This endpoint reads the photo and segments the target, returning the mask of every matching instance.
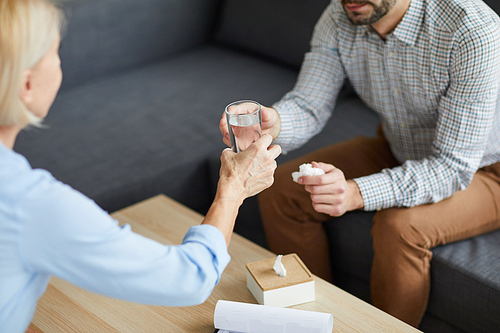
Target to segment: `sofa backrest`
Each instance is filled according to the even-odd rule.
[[[104,74],[140,64],[184,50],[209,39],[218,7],[219,0],[67,0],[63,5],[68,17],[68,23],[67,30],[61,44],[60,52],[64,74],[63,88],[95,77]]]
[[[224,0],[219,19],[215,41],[253,52],[272,59],[280,61],[295,67],[299,67],[303,59],[304,54],[309,50],[309,43],[315,25],[321,14],[330,2],[330,0]]]

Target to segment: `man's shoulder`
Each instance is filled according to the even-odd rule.
[[[324,12],[318,23],[316,27],[324,30],[324,33],[331,34],[344,34],[351,35],[356,33],[357,26],[352,25],[342,5],[340,0],[333,0]]]
[[[342,5],[340,0],[336,0],[330,2],[330,4],[325,11],[332,21],[340,25],[342,25],[346,24],[350,26],[348,17]]]
[[[333,0],[332,2],[331,0],[329,7],[332,12],[337,13],[345,13],[345,10],[344,12],[343,7],[340,0]]]
[[[455,35],[464,33],[471,31],[500,24],[500,20],[497,14],[481,0],[424,0],[425,4],[425,24],[429,32],[435,32]]]

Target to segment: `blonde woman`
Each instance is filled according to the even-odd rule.
[[[271,136],[265,135],[244,152],[236,155],[228,149],[222,152],[220,178],[215,199],[202,224],[189,230],[180,246],[165,246],[132,232],[129,226],[121,227],[92,201],[70,187],[59,182],[47,171],[32,169],[25,158],[12,150],[18,133],[27,126],[39,124],[47,114],[61,84],[62,76],[58,52],[63,14],[53,3],[46,0],[0,0],[0,332],[24,332],[30,323],[38,299],[44,291],[52,274],[89,290],[117,298],[143,303],[170,306],[185,306],[203,302],[210,294],[230,259],[227,249],[238,209],[245,198],[256,194],[271,185],[276,164],[275,159],[282,150],[277,146],[270,146]]]

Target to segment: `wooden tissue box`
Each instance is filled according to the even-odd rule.
[[[281,260],[286,270],[286,277],[279,277],[273,269],[276,258],[269,259],[246,264],[247,287],[260,305],[264,305],[282,307],[286,307],[315,300],[315,286],[312,274],[299,257],[294,253],[292,254],[284,255]]]

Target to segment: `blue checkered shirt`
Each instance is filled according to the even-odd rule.
[[[349,78],[359,97],[379,115],[383,131],[390,144],[391,151],[402,165],[371,175],[355,179],[360,189],[367,211],[392,207],[410,207],[428,203],[438,202],[467,187],[478,168],[500,161],[500,18],[480,0],[412,0],[409,9],[394,31],[383,40],[368,26],[355,26],[350,23],[339,0],[332,0],[316,26],[311,43],[311,51],[306,54],[295,88],[274,105],[280,114],[283,128],[275,143],[280,144],[285,152],[297,148],[321,131],[333,111],[338,94],[345,78]]]

